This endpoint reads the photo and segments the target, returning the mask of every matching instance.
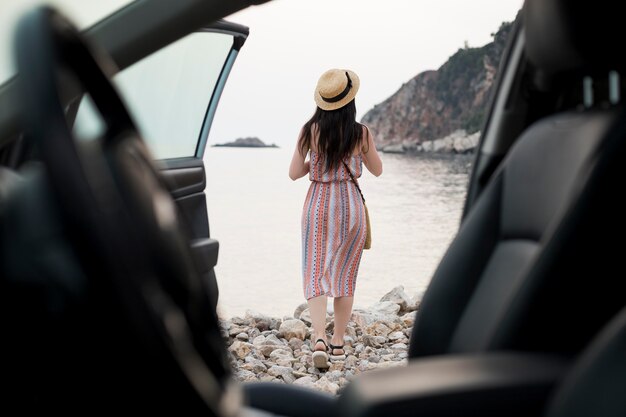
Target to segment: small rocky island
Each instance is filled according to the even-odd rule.
[[[263,141],[256,137],[248,137],[244,138],[237,138],[234,142],[230,142],[219,144],[212,145],[215,147],[236,147],[257,148],[278,148],[278,146],[273,143],[269,145],[265,144]]]

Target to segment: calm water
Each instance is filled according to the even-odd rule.
[[[207,173],[207,203],[212,236],[220,241],[219,261],[216,272],[220,289],[220,314],[226,316],[239,315],[250,309],[277,316],[291,315],[295,307],[302,302],[300,220],[304,199],[310,182],[307,177],[293,182],[287,176],[292,149],[209,148],[205,158]],[[423,157],[383,154],[384,174],[377,178],[366,172],[360,182],[367,201],[372,223],[372,249],[364,252],[357,282],[355,305],[364,307],[378,301],[381,296],[396,285],[403,285],[411,297],[427,286],[435,268],[458,228],[471,160],[468,156]]]

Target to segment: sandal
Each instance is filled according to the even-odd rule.
[[[328,347],[327,343],[322,339],[317,339],[315,344],[322,342],[326,349],[322,351],[323,350],[314,350],[312,355],[312,359],[314,367],[320,369],[325,369],[329,367],[328,359],[328,355],[326,351]]]
[[[329,343],[330,353],[330,359],[333,360],[345,360],[346,357],[344,349],[343,349],[345,345],[334,345]],[[335,350],[340,350],[344,353],[338,355],[334,355],[333,352]]]

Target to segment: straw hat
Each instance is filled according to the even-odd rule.
[[[316,86],[314,97],[317,106],[323,110],[329,111],[338,109],[344,106],[354,99],[358,90],[360,85],[360,81],[357,75],[353,71],[342,69],[331,69],[322,74]]]

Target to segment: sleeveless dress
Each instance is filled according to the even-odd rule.
[[[336,168],[324,173],[324,164],[316,152],[311,151],[309,178],[311,182],[304,204],[302,218],[302,264],[304,295],[307,300],[322,295],[334,297],[353,296],[360,262],[366,238],[366,226],[364,206],[356,185],[352,181],[343,164]],[[362,157],[359,153],[344,160],[356,179],[362,175]]]

